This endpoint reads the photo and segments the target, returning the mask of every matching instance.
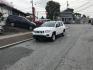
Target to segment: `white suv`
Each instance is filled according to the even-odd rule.
[[[39,40],[43,38],[50,38],[53,42],[56,38],[56,35],[62,34],[63,36],[66,28],[63,22],[61,21],[49,21],[47,22],[46,22],[39,27],[34,29],[32,33],[33,34],[33,38],[37,40]]]

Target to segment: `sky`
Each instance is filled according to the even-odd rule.
[[[88,16],[93,17],[93,0],[68,0],[69,8],[73,8],[74,10],[74,12],[78,12],[82,14],[84,14]],[[30,12],[31,14],[32,11],[31,6],[32,8],[31,1],[32,0],[5,0],[10,3],[16,8],[24,12]],[[43,16],[45,17],[45,7],[47,2],[51,0],[33,0],[35,9],[36,9],[36,16],[40,17]],[[66,9],[67,7],[67,0],[52,0],[57,2],[60,3],[61,8],[59,9],[62,11]]]

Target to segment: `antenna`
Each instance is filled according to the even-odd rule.
[[[67,9],[69,6],[69,4],[67,0]]]

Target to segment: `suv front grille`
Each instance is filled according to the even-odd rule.
[[[35,33],[44,33],[44,31],[35,31]]]

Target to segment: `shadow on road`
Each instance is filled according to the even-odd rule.
[[[22,58],[30,55],[33,51],[33,50],[22,47],[17,47],[13,48],[5,48],[6,50],[1,49],[0,52],[0,56],[1,54],[0,59],[0,70],[4,70],[11,65],[12,65],[16,62]]]
[[[49,39],[41,39],[39,40],[35,40],[36,42],[45,43],[54,42]],[[65,36],[59,35],[57,37],[56,35],[56,40],[55,41],[59,39],[59,38],[63,38]]]

